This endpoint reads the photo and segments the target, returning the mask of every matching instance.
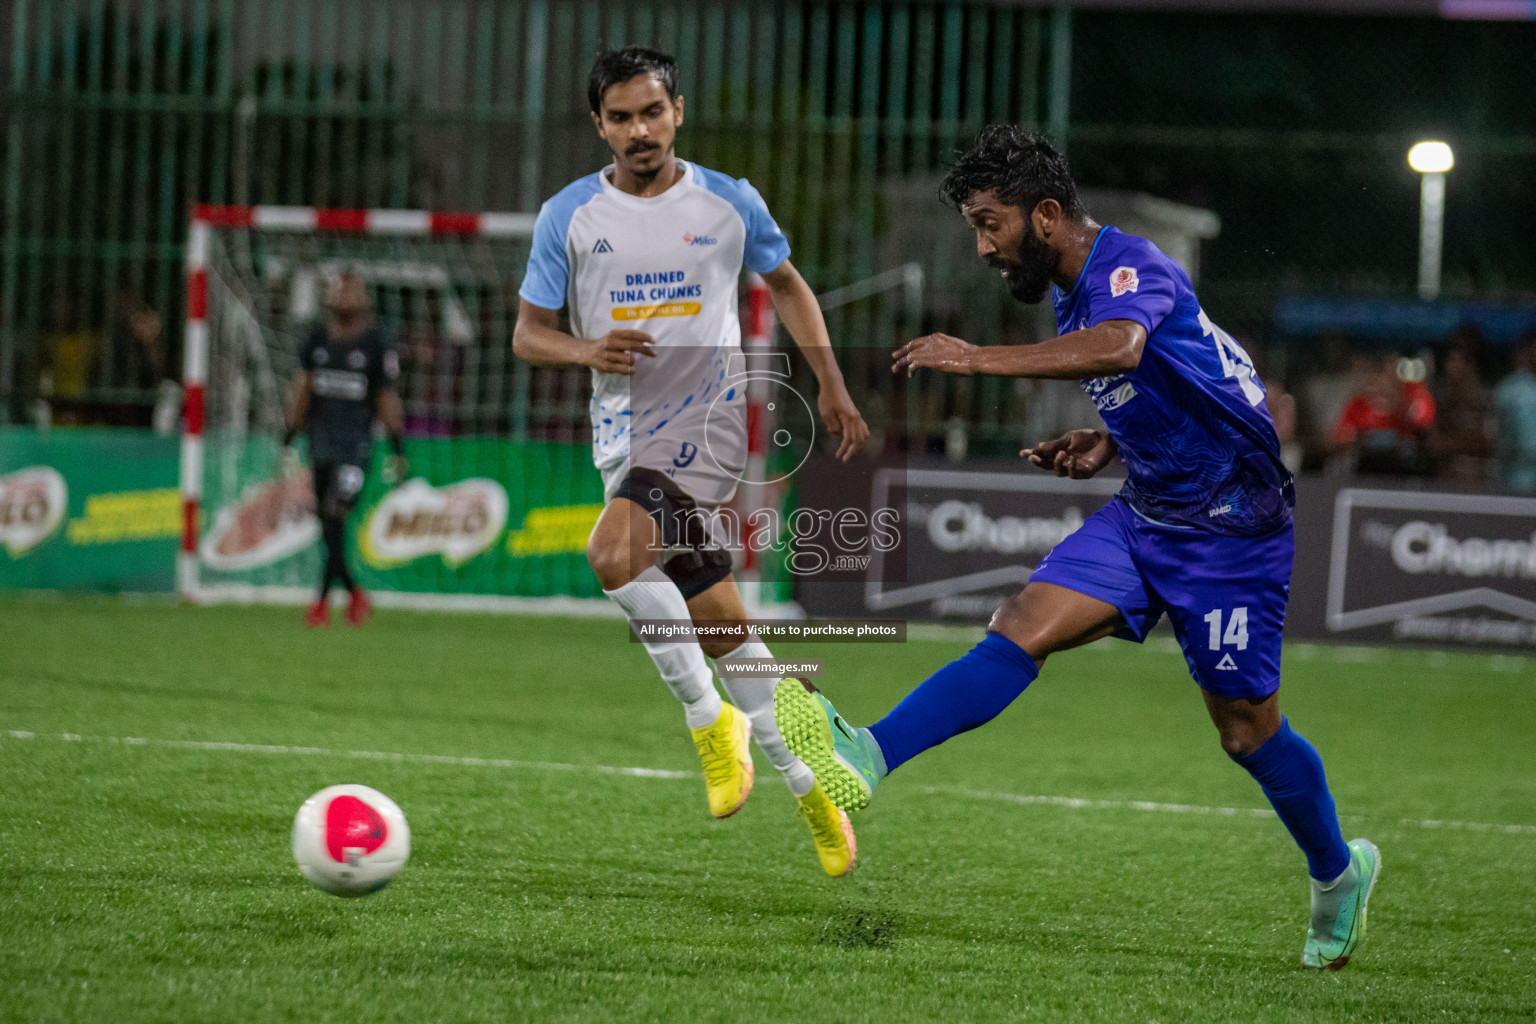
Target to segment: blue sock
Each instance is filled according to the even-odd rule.
[[[1276,812],[1306,856],[1311,877],[1326,882],[1338,877],[1349,865],[1350,855],[1340,830],[1334,802],[1327,784],[1322,760],[1313,746],[1292,728],[1283,716],[1280,729],[1253,752],[1232,757],[1257,780]]]
[[[989,721],[1016,699],[1038,675],[1039,669],[1030,655],[1009,639],[997,633],[990,633],[960,659],[945,666],[913,690],[889,714],[866,730],[878,745],[888,772],[920,752]]]

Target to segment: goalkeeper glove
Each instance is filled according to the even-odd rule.
[[[391,486],[395,486],[403,482],[407,477],[409,470],[409,463],[405,456],[396,454],[386,458],[383,468],[382,476],[385,483]]]

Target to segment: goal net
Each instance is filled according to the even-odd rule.
[[[305,207],[201,207],[196,209],[189,233],[186,355],[187,423],[182,456],[184,527],[178,566],[178,588],[187,599],[292,602],[306,600],[318,584],[322,558],[309,469],[285,475],[279,459],[285,404],[303,340],[323,315],[321,303],[328,276],[350,269],[369,285],[376,323],[398,348],[410,480],[391,489],[381,479],[384,439],[376,439],[374,461],[351,521],[349,555],[357,580],[385,605],[578,611],[607,606],[584,558],[585,542],[602,504],[601,481],[591,464],[586,369],[535,368],[512,355],[511,338],[533,215],[318,210]]]

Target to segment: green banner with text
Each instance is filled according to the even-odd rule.
[[[549,441],[515,442],[498,438],[409,439],[410,479],[390,488],[380,478],[384,447],[379,444],[350,524],[350,561],[358,582],[367,589],[437,594],[600,597],[602,592],[585,559],[586,541],[602,508],[602,486],[586,444]],[[0,428],[0,588],[172,592],[180,532],[179,441],[146,431],[106,428],[56,429],[45,434],[26,428]],[[284,478],[273,438],[224,439],[210,435],[205,460],[198,575],[200,587],[311,588],[318,583],[322,557],[309,469]]]
[[[43,434],[31,428],[0,428],[0,588],[13,588],[151,592],[172,590],[181,519],[178,486],[178,440],[139,430],[102,428],[55,429]]]
[[[406,440],[410,478],[394,488],[382,482],[383,444],[377,445],[349,527],[351,569],[361,586],[372,590],[461,595],[601,597],[601,591],[585,560],[586,541],[602,507],[602,486],[586,444],[462,437]],[[283,477],[274,440],[267,438],[225,439],[210,434],[204,468],[204,496],[198,579],[201,587],[311,588],[318,584],[322,557],[309,468]]]

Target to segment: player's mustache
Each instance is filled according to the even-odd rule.
[[[656,144],[644,143],[633,143],[626,150],[626,155],[634,155],[659,149]]]

